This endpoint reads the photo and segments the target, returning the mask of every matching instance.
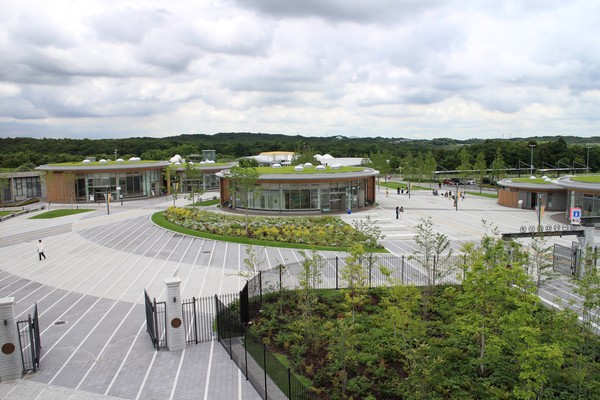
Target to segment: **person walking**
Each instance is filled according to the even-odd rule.
[[[399,208],[400,207],[396,206],[396,219],[399,219]]]
[[[39,259],[41,262],[42,258],[43,257],[45,261],[46,257],[44,253],[44,246],[42,240],[40,239],[37,244]]]

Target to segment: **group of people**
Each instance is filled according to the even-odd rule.
[[[396,219],[399,219],[399,216],[404,212],[404,208],[401,206],[397,206],[396,209]]]

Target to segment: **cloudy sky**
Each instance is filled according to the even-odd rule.
[[[423,138],[449,137],[460,139],[555,135],[600,136],[600,2],[569,0],[472,0],[138,0],[0,0],[0,136],[109,138],[245,131],[315,136],[330,135]]]

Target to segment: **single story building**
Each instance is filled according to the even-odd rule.
[[[498,182],[498,204],[509,207],[518,208],[535,209],[540,202],[547,211],[563,211],[567,205],[567,196],[565,188],[553,181],[547,178],[508,178]]]
[[[322,165],[316,166],[308,163],[303,166],[287,166],[261,167],[257,168],[260,175],[256,182],[256,189],[247,194],[246,201],[242,198],[243,194],[241,190],[233,190],[231,176],[228,170],[216,173],[220,180],[220,195],[222,207],[243,208],[247,204],[247,209],[277,212],[323,212],[352,210],[361,208],[375,203],[376,185],[376,178],[380,173],[372,168],[356,167],[326,166]]]
[[[2,195],[0,198],[4,203],[17,203],[32,198],[41,198],[45,196],[43,189],[43,186],[39,171],[28,171],[24,172],[14,172],[0,173],[0,180],[2,180],[2,184],[0,190],[2,190]]]
[[[163,172],[168,165],[169,161],[142,161],[138,158],[133,157],[126,161],[120,159],[116,161],[109,161],[105,160],[95,161],[85,160],[80,163],[68,163],[41,165],[35,169],[44,173],[47,201],[56,203],[95,202],[104,202],[109,197],[114,200],[122,198],[130,199],[145,198],[160,194],[163,186]]]

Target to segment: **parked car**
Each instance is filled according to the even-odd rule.
[[[468,185],[475,185],[476,183],[475,179],[474,179],[468,178],[470,179],[466,179],[463,184]]]
[[[453,179],[447,178],[448,179],[444,179],[443,182],[444,185],[454,185],[457,183],[452,180]]]

